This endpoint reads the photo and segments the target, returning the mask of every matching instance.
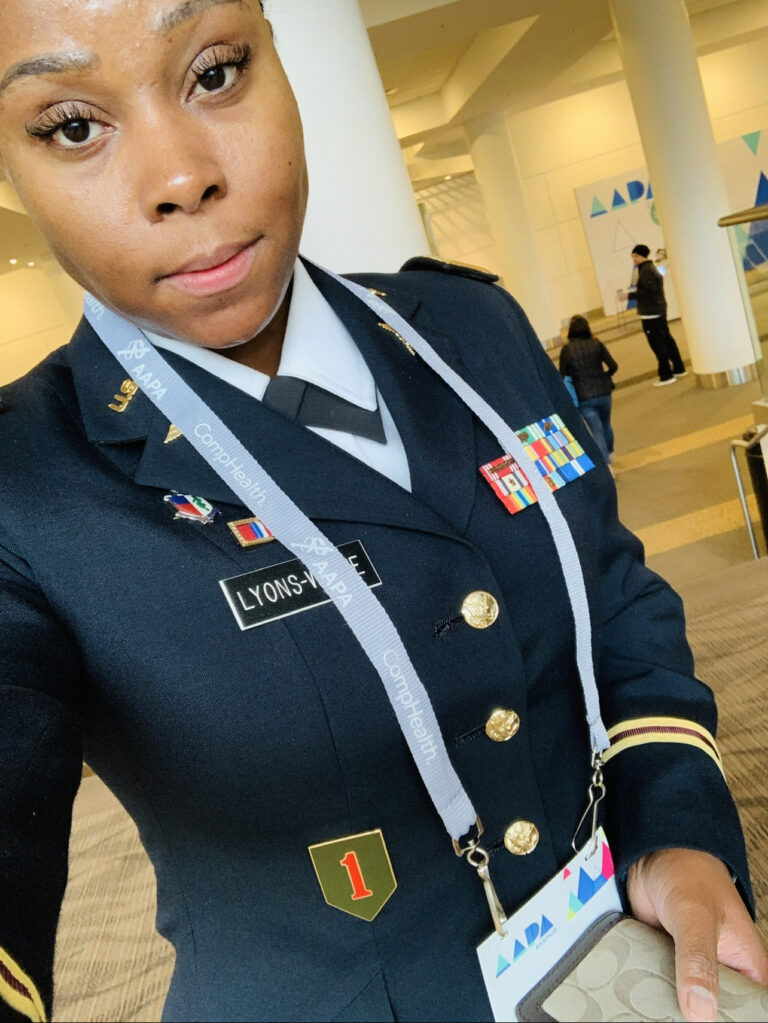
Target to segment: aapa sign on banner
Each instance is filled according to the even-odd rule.
[[[609,314],[616,313],[619,308],[619,292],[626,293],[634,269],[630,251],[638,242],[649,246],[652,259],[657,251],[665,249],[652,187],[645,168],[639,168],[574,190],[585,230],[605,311]],[[665,290],[670,320],[679,316],[677,300],[666,264],[662,262],[659,267],[665,275]]]

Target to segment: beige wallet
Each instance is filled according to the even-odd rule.
[[[517,1007],[517,1019],[529,1023],[571,1023],[611,1021],[683,1021],[676,995],[673,941],[668,935],[620,913],[610,913],[598,920]],[[768,1020],[768,990],[729,968],[720,966],[720,1009],[716,1020],[761,1023]]]

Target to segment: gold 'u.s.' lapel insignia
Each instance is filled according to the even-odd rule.
[[[309,852],[325,901],[331,906],[369,922],[375,918],[398,887],[382,832],[378,829],[371,831],[309,846]]]
[[[132,379],[128,378],[121,383],[120,394],[114,395],[113,403],[109,404],[109,409],[121,414],[125,412],[138,391],[139,387]]]

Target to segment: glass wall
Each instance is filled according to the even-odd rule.
[[[753,341],[757,358],[763,397],[768,400],[768,205],[762,205],[722,218],[718,223],[728,231],[746,308],[751,318]]]

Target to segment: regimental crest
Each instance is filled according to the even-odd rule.
[[[369,922],[375,918],[396,889],[397,884],[381,829],[309,846],[309,852],[325,900],[330,906]]]
[[[594,464],[557,414],[517,431],[517,436],[525,447],[527,453],[551,490],[556,491],[594,468]],[[501,458],[480,467],[480,472],[510,513],[515,514],[538,501],[529,480],[512,455],[506,455]]]
[[[206,500],[196,496],[172,493],[164,496],[164,501],[170,505],[175,511],[174,519],[183,519],[199,522],[203,524],[211,524],[220,512]]]
[[[240,546],[246,548],[264,544],[274,540],[274,536],[265,524],[257,517],[228,522],[227,524]]]

